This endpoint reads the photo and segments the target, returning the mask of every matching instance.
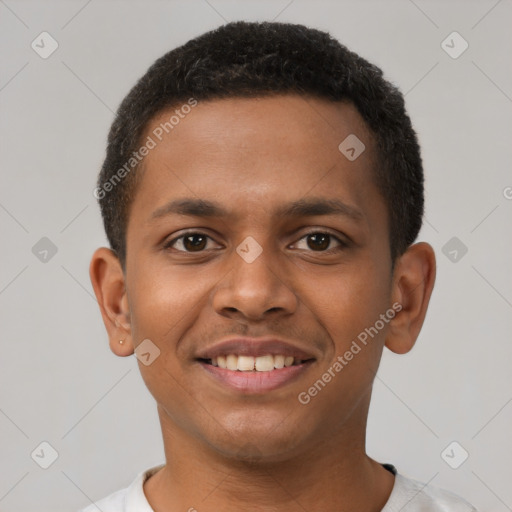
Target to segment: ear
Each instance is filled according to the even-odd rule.
[[[393,276],[392,297],[393,304],[397,303],[402,307],[390,322],[385,344],[391,351],[400,354],[406,353],[412,349],[422,327],[426,314],[431,294],[434,286],[436,271],[435,255],[431,246],[423,241],[409,247],[405,253],[398,259]]]
[[[108,335],[111,350],[118,356],[128,356],[134,353],[134,348],[131,331],[130,313],[125,284],[125,278],[120,261],[112,250],[103,247],[96,250],[92,257],[89,269],[90,277]]]

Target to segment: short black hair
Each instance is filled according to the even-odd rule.
[[[134,155],[140,147],[142,137],[150,121],[165,109],[187,102],[238,97],[259,97],[281,94],[298,94],[334,101],[349,101],[356,107],[375,139],[378,160],[374,168],[375,182],[388,208],[390,250],[392,263],[414,242],[421,227],[424,205],[422,161],[416,135],[406,111],[403,96],[396,86],[384,79],[382,70],[342,45],[328,33],[302,25],[274,22],[250,22],[238,21],[229,23],[199,36],[158,58],[138,81],[121,103],[109,132],[106,156],[99,175],[95,194],[99,201],[107,238],[124,269],[126,258],[126,234],[131,205],[136,191],[140,166]]]

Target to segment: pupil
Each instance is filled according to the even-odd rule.
[[[329,245],[329,237],[331,236],[323,233],[318,233],[320,234],[315,234],[309,235],[308,240],[308,245],[313,249],[326,249]],[[309,243],[310,240],[314,240],[314,246],[311,246]]]
[[[192,250],[197,249],[203,249],[205,244],[205,239],[207,238],[201,235],[190,235],[184,238],[184,245],[187,250],[192,249]],[[195,238],[195,242],[191,242],[191,240],[194,240]]]

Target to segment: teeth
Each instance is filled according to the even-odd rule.
[[[238,356],[237,367],[238,370],[243,371],[250,371],[254,370],[255,362],[255,358],[250,356]]]
[[[263,356],[255,358],[255,369],[258,371],[270,371],[274,369],[274,356],[270,355],[265,355],[267,356]]]
[[[284,367],[285,361],[285,356],[283,355],[275,355],[274,358],[274,368],[279,369]]]
[[[254,371],[264,372],[300,364],[303,360],[296,359],[292,356],[278,355],[267,355],[256,357],[242,355],[238,356],[235,354],[230,354],[226,356],[220,356],[211,359],[211,364],[225,369],[243,371]]]
[[[237,370],[238,368],[238,358],[237,356],[233,354],[229,354],[226,358],[226,368],[230,370]]]

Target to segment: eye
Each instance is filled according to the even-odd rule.
[[[314,231],[316,232],[311,232],[302,237],[299,241],[306,240],[307,249],[308,248],[315,252],[329,252],[344,249],[348,244],[344,242],[337,237],[330,233],[321,231]],[[330,247],[333,240],[337,242],[338,246],[339,247],[331,248]]]
[[[208,249],[208,241],[214,241],[211,237],[201,232],[189,232],[181,235],[170,240],[164,244],[164,249],[173,249],[178,252],[189,253],[198,253]],[[322,231],[315,231],[306,234],[294,245],[296,246],[303,240],[305,240],[306,248],[314,252],[333,252],[344,248],[349,245],[336,236],[328,232]],[[333,242],[337,243],[336,247],[331,247]],[[297,247],[304,250],[304,247]]]
[[[206,248],[208,240],[213,240],[209,236],[203,233],[199,232],[188,232],[165,243],[164,249],[168,249],[172,248],[177,250],[179,252],[201,252]]]

